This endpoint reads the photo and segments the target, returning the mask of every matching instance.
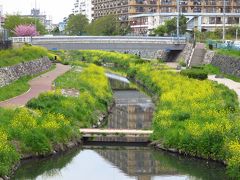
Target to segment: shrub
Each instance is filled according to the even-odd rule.
[[[187,70],[182,70],[181,73],[181,75],[188,76],[186,77],[202,80],[204,80],[208,78],[208,73],[207,73],[204,71],[200,69],[185,69]]]

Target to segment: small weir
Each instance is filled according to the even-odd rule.
[[[66,152],[42,159],[33,159],[22,162],[20,167],[17,171],[12,179],[26,179],[49,180],[77,180],[81,179],[94,180],[182,180],[188,180],[193,179],[198,180],[203,179],[224,180],[228,179],[225,174],[225,167],[218,163],[181,156],[158,150],[148,147],[148,141],[151,134],[151,126],[154,106],[150,98],[144,94],[131,87],[130,83],[126,79],[119,81],[117,77],[111,76],[110,81],[114,92],[115,104],[106,120],[107,122],[103,129],[80,129],[85,139],[83,146],[72,149]]]
[[[130,83],[127,79],[117,75],[111,74],[107,74],[113,91],[114,100],[114,104],[109,115],[107,119],[107,124],[105,128],[101,129],[80,129],[80,131],[83,135],[84,142],[88,141],[97,142],[127,142],[131,143],[136,142],[150,142],[149,140],[152,133],[151,128],[152,120],[154,109],[154,105],[151,100],[151,98],[147,96],[143,93],[131,87]]]

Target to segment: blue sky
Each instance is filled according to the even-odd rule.
[[[53,22],[56,23],[61,22],[64,17],[69,15],[70,14],[73,7],[74,1],[75,0],[37,0],[37,7],[41,9],[41,12],[46,14],[47,16],[52,18]],[[0,0],[0,5],[2,5],[4,14],[30,14],[31,9],[34,7],[35,7],[35,0]]]

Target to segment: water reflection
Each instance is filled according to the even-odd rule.
[[[75,180],[79,179],[96,180],[129,180],[133,179],[137,180],[166,179],[220,179],[227,179],[224,173],[226,168],[218,164],[195,159],[191,159],[174,155],[144,147],[108,146],[93,146],[85,146],[81,151],[76,149],[70,152],[53,157],[49,159],[35,160],[24,163],[22,165],[16,173],[15,177],[12,179],[52,179]]]

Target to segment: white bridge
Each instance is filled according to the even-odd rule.
[[[31,44],[45,47],[51,50],[57,50],[61,49],[66,50],[103,50],[112,51],[125,52],[133,54],[139,54],[143,57],[148,58],[155,58],[157,51],[161,50],[172,51],[179,51],[183,50],[185,46],[187,41],[185,37],[158,37],[136,36],[39,36],[35,37],[16,37],[12,38],[13,43],[24,43],[26,42]]]

